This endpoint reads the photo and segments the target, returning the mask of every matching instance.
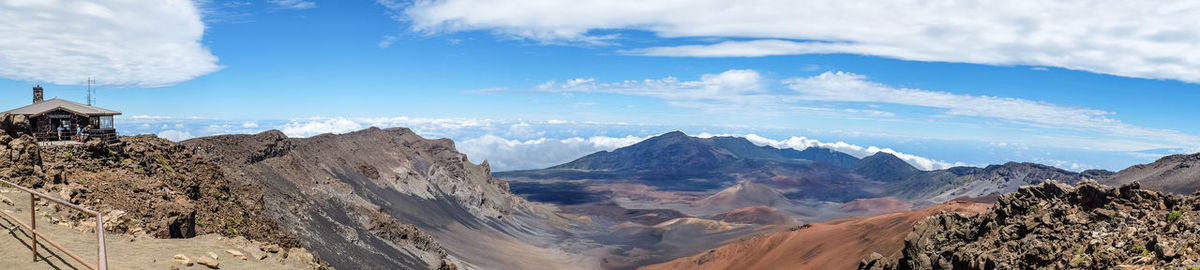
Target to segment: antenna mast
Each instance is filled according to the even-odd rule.
[[[94,96],[95,89],[91,87],[95,82],[95,81],[92,76],[88,78],[87,99],[87,105],[91,106],[95,103]]]

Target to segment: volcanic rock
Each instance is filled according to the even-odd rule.
[[[1200,226],[1200,196],[1171,195],[1143,189],[1136,182],[1116,188],[1102,185],[1090,180],[1080,182],[1074,187],[1053,181],[1020,188],[1018,192],[1001,196],[991,209],[973,217],[951,214],[945,214],[929,218],[914,228],[905,239],[905,247],[900,255],[887,259],[863,261],[859,269],[1042,269],[1088,268],[1105,269],[1124,268],[1179,269],[1194,267],[1200,256],[1200,231],[1194,229]]]

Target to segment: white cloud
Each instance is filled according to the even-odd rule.
[[[242,123],[241,127],[246,128],[255,128],[259,127],[258,123],[254,121],[249,121]]]
[[[65,0],[61,1],[36,1],[0,1],[0,46],[0,77],[17,80],[38,81],[67,85],[86,83],[88,76],[94,76],[99,84],[112,86],[153,87],[173,85],[219,70],[218,60],[201,42],[205,28],[200,12],[191,0],[96,1]]]
[[[354,121],[344,118],[316,118],[314,119],[309,119],[289,122],[280,129],[285,134],[290,137],[307,137],[327,133],[336,133],[334,134],[346,133],[363,129],[366,127]]]
[[[782,55],[835,53],[840,51],[835,50],[835,46],[845,46],[828,43],[797,42],[771,39],[773,40],[727,41],[713,44],[697,45],[685,45],[665,47],[658,47],[640,48],[622,51],[623,53],[635,55],[654,56],[687,57],[756,57]]]
[[[392,43],[396,41],[396,36],[390,35],[385,35],[383,39],[377,45],[377,47],[382,48],[386,48],[390,47]]]
[[[490,127],[495,121],[487,119],[457,118],[428,118],[402,117],[358,117],[320,117],[293,119],[279,128],[283,132],[290,137],[307,137],[325,133],[345,133],[359,130],[374,126],[379,128],[406,127],[423,136],[446,136],[458,133],[468,129],[472,129]],[[520,128],[518,123],[518,132]]]
[[[730,70],[719,74],[706,74],[696,81],[685,81],[670,77],[659,79],[629,80],[617,82],[604,82],[593,79],[573,79],[560,83],[553,81],[539,85],[538,89],[545,91],[558,91],[608,93],[659,98],[672,105],[705,109],[724,113],[805,112],[807,117],[815,114],[834,115],[844,119],[848,118],[918,120],[928,123],[949,123],[947,119],[953,117],[976,117],[1018,125],[1027,136],[1026,140],[1036,140],[1037,145],[1108,151],[1136,151],[1161,148],[1195,147],[1200,145],[1200,136],[1173,130],[1146,127],[1125,123],[1113,117],[1117,113],[1097,109],[1064,105],[1018,98],[968,95],[918,89],[895,87],[870,81],[863,75],[838,71],[832,71],[809,77],[785,79],[779,84],[773,84],[753,70]],[[912,112],[899,117],[896,113],[878,109],[880,104],[888,104],[934,108],[944,110],[933,115]],[[848,103],[860,103],[871,109],[849,108]]]
[[[680,1],[654,0],[621,1],[513,0],[428,0],[405,5],[393,0],[379,0],[398,20],[406,22],[416,31],[429,33],[486,30],[508,37],[524,38],[544,43],[580,42],[595,44],[619,44],[620,38],[610,30],[648,31],[658,36],[684,42],[718,39],[673,47],[635,48],[625,52],[650,55],[712,57],[828,53],[850,53],[919,61],[959,62],[998,65],[1024,65],[1045,66],[1140,78],[1172,79],[1200,83],[1200,27],[1195,20],[1200,14],[1200,6],[1194,2],[1094,1],[1078,0],[1056,1],[843,1],[829,0],[807,1],[773,0],[732,1],[714,0]],[[739,38],[734,42],[723,38]]]
[[[716,74],[704,74],[698,81],[684,81],[674,77],[668,77],[660,79],[629,80],[617,82],[599,82],[593,78],[582,78],[570,79],[563,82],[550,81],[537,86],[538,90],[547,91],[580,92],[597,92],[654,97],[663,99],[674,105],[715,109],[731,109],[752,107],[761,112],[761,107],[779,103],[771,95],[767,95],[762,75],[754,70],[739,70],[735,69]]]
[[[1200,145],[1200,136],[1192,135],[1173,130],[1156,129],[1128,124],[1110,117],[1116,113],[1097,109],[1068,106],[1044,102],[1013,98],[967,95],[907,88],[898,88],[874,82],[868,81],[865,76],[844,72],[826,72],[813,77],[788,79],[783,82],[798,94],[792,98],[802,100],[836,102],[855,102],[895,104],[946,109],[945,114],[952,116],[968,116],[1001,119],[1040,128],[1055,129],[1067,129],[1085,132],[1098,132],[1105,136],[1116,136],[1171,143],[1167,145],[1158,145],[1154,148],[1164,148],[1173,145]]]
[[[619,137],[610,137],[600,136],[585,138],[576,137],[565,139],[553,139],[543,138],[531,140],[512,140],[493,135],[482,136],[457,142],[456,146],[459,151],[466,154],[472,161],[477,162],[487,159],[494,171],[499,171],[525,169],[538,169],[565,163],[586,155],[603,150],[611,150],[633,144],[645,139],[633,136]]]
[[[298,0],[268,0],[270,3],[275,5],[280,8],[289,9],[309,9],[317,7],[316,3],[312,1]]]
[[[195,137],[191,133],[186,131],[172,130],[165,130],[157,133],[158,137],[166,139],[177,142],[193,138]]]

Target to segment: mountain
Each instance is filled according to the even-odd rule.
[[[700,138],[689,136],[678,130],[643,140],[638,143],[611,151],[601,151],[558,166],[554,166],[547,169],[568,169],[596,171],[653,173],[662,174],[667,173],[686,174],[698,171],[708,171],[726,168],[739,160],[762,160],[803,162],[798,160],[829,163],[838,166],[845,166],[858,160],[846,154],[822,148],[812,148],[799,151],[792,149],[780,149],[768,146],[757,146],[744,138],[736,137],[722,137]]]
[[[1137,181],[1142,186],[1150,189],[1178,194],[1191,194],[1200,189],[1200,153],[1188,155],[1174,155],[1166,156],[1152,163],[1135,165],[1120,171],[1099,182],[1109,185],[1123,185]]]
[[[1165,194],[1140,188],[1136,183],[1115,188],[1084,180],[1074,186],[1048,181],[1038,185],[1023,187],[1017,192],[1003,195],[991,209],[972,217],[950,214],[944,214],[932,217],[917,225],[905,239],[901,253],[891,257],[874,256],[860,263],[859,269],[1160,269],[1182,269],[1195,267],[1200,251],[1192,248],[1200,244],[1200,233],[1192,229],[1200,225],[1200,212],[1195,203],[1200,197]]]
[[[1106,179],[1111,172],[1095,170],[1078,173],[1040,164],[1012,162],[984,167],[956,167],[942,170],[922,171],[892,154],[880,152],[859,160],[843,153],[821,148],[809,148],[802,151],[754,145],[744,138],[726,137],[698,138],[677,131],[650,138],[636,144],[610,151],[597,152],[564,164],[540,170],[501,172],[495,174],[511,181],[518,193],[543,202],[574,204],[605,200],[605,196],[587,191],[588,186],[606,183],[625,182],[647,185],[663,191],[710,191],[723,189],[740,182],[752,182],[764,184],[781,191],[788,199],[827,201],[841,203],[859,199],[893,196],[921,208],[958,198],[992,198],[997,194],[1012,192],[1022,185],[1036,184],[1048,179],[1072,184],[1084,179]]]
[[[1038,184],[1048,180],[1053,180],[1065,183],[1074,183],[1087,179],[1105,179],[1111,172],[1100,170],[1093,170],[1077,173],[1041,164],[1009,162],[1001,165],[990,165],[983,168],[971,167],[956,167],[943,170],[925,171],[915,174],[902,181],[886,184],[891,196],[895,196],[901,199],[913,201],[917,205],[931,205],[961,197],[986,197],[991,195],[1015,192],[1020,186]]]
[[[842,169],[856,163],[858,159],[846,154],[822,148],[809,148],[802,151],[755,145],[745,138],[735,137],[719,137],[703,138],[691,137],[678,130],[646,139],[638,143],[610,151],[602,151],[590,154],[570,162],[540,170],[497,172],[497,176],[512,180],[530,180],[563,179],[577,180],[582,179],[601,180],[606,179],[638,182],[664,189],[699,191],[724,188],[738,181],[738,177],[766,179],[779,175],[808,175],[814,179],[839,181],[846,176]],[[542,189],[528,186],[528,183],[518,183],[520,191]]]
[[[783,155],[788,158],[795,158],[827,163],[842,168],[848,168],[859,162],[859,159],[845,153],[826,148],[818,147],[809,147],[799,151],[785,151],[791,149],[785,149]]]
[[[778,191],[772,188],[762,184],[743,182],[730,187],[696,202],[695,205],[701,208],[713,211],[722,212],[726,212],[741,208],[754,206],[785,207],[792,207],[791,201]]]
[[[917,168],[893,155],[885,152],[878,152],[875,154],[864,158],[853,164],[852,170],[859,175],[875,180],[885,182],[896,182],[907,179],[912,176],[921,172]]]
[[[971,214],[985,211],[987,204],[950,202],[921,210],[888,214],[871,217],[853,217],[795,227],[790,230],[766,234],[740,240],[692,256],[680,258],[667,262],[638,268],[644,270],[689,269],[846,269],[855,267],[861,259],[872,253],[895,254],[903,247],[905,235],[912,230],[914,224],[930,216],[945,212]]]
[[[554,213],[511,194],[505,181],[492,177],[487,162],[477,165],[468,162],[466,156],[456,151],[450,139],[426,140],[405,128],[371,129],[337,135],[327,134],[306,138],[289,138],[277,130],[251,135],[225,135],[193,139],[181,143],[218,162],[230,182],[248,185],[263,192],[262,209],[285,229],[299,236],[300,242],[334,267],[341,269],[383,268],[388,269],[429,269],[450,267],[528,269],[573,268],[569,256],[552,246],[569,235],[555,225],[562,223]]]

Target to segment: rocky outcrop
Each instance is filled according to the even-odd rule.
[[[1170,195],[1140,188],[1137,182],[1116,188],[1101,185],[1089,180],[1081,182],[1074,187],[1052,181],[1033,186],[1021,187],[1018,192],[1001,196],[996,204],[988,211],[973,217],[951,214],[945,214],[929,218],[916,227],[905,239],[905,245],[901,255],[890,259],[876,258],[861,262],[859,269],[1049,269],[1081,268],[1100,269],[1182,269],[1196,266],[1200,259],[1200,196]]]
[[[0,114],[0,178],[23,184],[41,184],[43,176],[42,174],[40,149],[32,137],[22,132],[29,129],[29,122],[23,115]]]
[[[488,164],[473,164],[446,139],[427,140],[404,128],[384,129],[370,128],[365,130],[343,134],[327,134],[306,138],[290,138],[275,130],[252,135],[225,135],[193,139],[181,143],[218,162],[230,182],[252,186],[264,192],[262,208],[286,230],[298,235],[303,245],[336,268],[445,269],[484,267],[524,269],[554,266],[551,262],[539,261],[549,255],[528,243],[546,240],[516,238],[535,234],[539,237],[554,237],[556,233],[547,220],[557,217],[552,211],[529,205],[522,199],[510,193],[507,181],[492,177]],[[489,247],[499,245],[496,249],[525,255],[508,256]]]
[[[261,193],[247,186],[233,185],[227,182],[219,167],[208,159],[194,154],[189,148],[151,135],[120,137],[121,147],[109,147],[94,141],[90,143],[43,148],[22,130],[28,130],[28,122],[21,115],[0,115],[0,159],[0,177],[106,214],[106,230],[119,233],[143,232],[159,238],[180,238],[215,232],[230,237],[242,236],[294,247],[297,243],[294,236],[279,231],[275,223],[261,215]],[[52,220],[81,225],[94,224],[94,219],[80,219],[76,212],[54,206],[58,210]]]

